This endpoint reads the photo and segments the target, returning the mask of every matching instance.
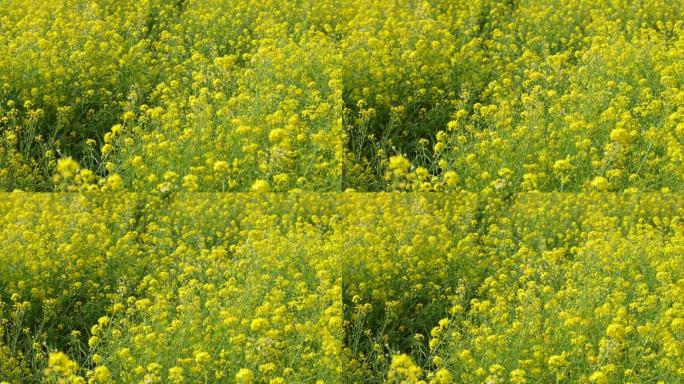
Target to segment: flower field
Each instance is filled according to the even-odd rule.
[[[511,201],[468,195],[441,197],[420,194],[418,198],[376,199],[372,207],[358,207],[350,219],[355,223],[346,247],[355,262],[346,262],[343,277],[348,349],[351,353],[347,382],[430,383],[672,383],[684,381],[684,356],[683,301],[682,196],[651,194],[624,195],[608,194],[523,194]]]
[[[659,384],[684,383],[684,131],[684,2],[667,0],[0,0],[0,384],[172,383],[301,384],[396,384],[503,383]]]
[[[683,184],[684,96],[684,6],[680,1],[436,0],[385,1],[329,0],[316,1],[186,0],[181,1],[45,0],[20,1],[3,0],[0,20],[0,119],[0,185],[5,190],[50,191],[55,190],[208,191],[377,191],[404,190],[427,191],[680,191]]]
[[[46,194],[14,194],[4,196],[2,207],[2,265],[0,269],[2,340],[0,347],[0,382],[104,383],[261,382],[271,383],[338,382],[342,367],[343,315],[339,258],[327,251],[326,232],[333,219],[323,206],[319,211],[316,197],[281,197],[261,198],[248,195],[184,195],[169,201],[156,197],[127,194]]]
[[[181,194],[173,196],[134,194],[13,194],[5,194],[0,212],[0,239],[3,263],[0,269],[1,381],[69,383],[89,382],[362,383],[495,383],[554,382],[609,383],[678,382],[684,379],[684,227],[684,198],[678,195],[642,194],[522,194],[511,200],[477,194]]]

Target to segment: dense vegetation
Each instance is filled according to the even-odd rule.
[[[507,199],[475,194],[180,194],[167,196],[126,194],[13,194],[4,194],[0,208],[0,263],[1,382],[213,382],[318,383],[581,382],[677,382],[684,379],[684,241],[684,197],[677,195],[643,194],[523,194]]]
[[[684,383],[684,194],[684,120],[684,2],[663,0],[0,0],[0,384],[15,383],[330,383],[446,384],[451,383]]]
[[[209,382],[269,383],[340,382],[343,326],[339,259],[331,252],[320,252],[330,219],[315,196],[186,195],[165,198],[130,194],[6,194],[0,204],[1,227],[0,306],[0,382],[42,382],[73,383],[86,382],[152,383]]]
[[[467,191],[638,191],[681,190],[684,123],[684,62],[684,5],[679,1],[649,0],[505,1],[497,0],[324,1],[153,0],[142,2],[102,0],[23,1],[3,0],[0,16],[0,86],[0,185],[5,190],[87,190],[282,191],[296,189],[319,191],[368,190]]]

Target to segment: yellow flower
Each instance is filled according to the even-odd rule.
[[[183,368],[175,366],[170,368],[169,367],[168,378],[171,382],[175,384],[179,384],[184,382],[184,372]]]
[[[195,362],[198,364],[205,364],[211,360],[211,357],[209,353],[202,351],[200,351],[195,353]]]
[[[684,318],[679,317],[681,318],[676,318],[672,320],[671,325],[672,330],[676,332],[684,332]]]
[[[621,342],[624,341],[626,334],[625,328],[621,324],[613,323],[607,327],[606,334],[610,337],[616,340]]]
[[[459,183],[460,179],[457,173],[453,171],[447,171],[444,175],[444,179],[446,183],[449,187],[454,187]]]
[[[225,172],[229,170],[229,167],[228,162],[224,161],[216,161],[213,166],[213,170],[217,172]]]
[[[411,165],[409,161],[404,157],[400,155],[391,156],[389,160],[389,169],[394,172],[394,174],[398,176],[405,175],[409,169]]]
[[[276,128],[276,129],[271,130],[268,137],[270,142],[272,143],[276,143],[281,141],[287,137],[287,133],[285,129],[280,128]]]
[[[245,368],[241,368],[237,373],[235,377],[236,383],[239,384],[252,384],[254,381],[254,376],[253,372],[249,369]]]
[[[61,374],[65,376],[69,376],[73,375],[77,372],[78,368],[78,364],[71,360],[65,353],[61,352],[55,352],[49,354],[48,359],[48,367],[45,373],[52,371]]]
[[[422,369],[418,366],[415,363],[408,355],[405,354],[393,355],[387,379],[392,382],[399,382],[407,384],[414,383],[418,383],[423,374]]]
[[[518,384],[526,383],[527,381],[525,377],[526,373],[523,369],[517,369],[510,372],[510,379],[511,383],[520,383]]]
[[[608,383],[608,379],[604,373],[600,371],[595,371],[589,378],[590,382],[598,384],[606,384]]]
[[[134,119],[135,117],[135,113],[131,111],[126,111],[122,116],[122,120],[125,121],[129,121]]]
[[[70,179],[74,177],[77,173],[79,169],[78,163],[70,157],[62,158],[57,161],[57,170],[60,175],[65,179]]]
[[[95,367],[93,371],[93,373],[89,380],[89,383],[104,383],[108,381],[110,379],[111,375],[110,371],[106,366],[100,365],[96,367]]]
[[[194,192],[198,190],[198,177],[195,175],[190,174],[183,177],[182,182],[182,186],[189,192]]]
[[[269,328],[269,323],[267,319],[263,318],[256,318],[251,321],[250,325],[250,329],[253,331],[261,331],[265,330]]]
[[[599,191],[606,191],[609,189],[610,185],[608,181],[605,177],[599,176],[597,176],[592,180],[590,184],[593,189]]]
[[[265,193],[270,191],[270,186],[268,182],[264,180],[257,180],[252,184],[251,189],[251,191],[254,192]]]
[[[449,384],[453,382],[453,378],[451,374],[448,370],[444,368],[439,368],[435,373],[433,379],[429,382],[432,384]]]
[[[614,128],[610,133],[610,138],[611,140],[619,143],[622,145],[627,145],[629,142],[629,134],[625,129],[621,128]]]
[[[116,174],[112,174],[107,177],[105,182],[102,188],[104,192],[105,191],[117,191],[122,189],[123,187],[123,179],[120,175]]]

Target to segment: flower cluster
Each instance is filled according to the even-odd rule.
[[[331,203],[315,195],[210,195],[192,194],[162,197],[130,194],[13,194],[4,194],[0,209],[0,241],[2,248],[0,274],[0,382],[44,381],[57,383],[152,382],[259,382],[272,383],[301,382],[336,383],[342,370],[343,321],[339,259],[330,250],[328,234],[335,221]]]
[[[680,382],[684,377],[683,227],[684,201],[680,195],[644,194],[520,194],[510,198],[481,194],[308,194],[32,194],[4,194],[0,209],[0,358],[0,381],[43,380],[50,382],[197,382],[280,383],[314,381],[321,383],[416,383],[649,382]]]
[[[667,194],[684,186],[684,2],[663,0],[314,0],[1,0],[0,19],[0,384],[35,383],[447,384],[452,383],[684,383],[684,196]]]
[[[682,53],[684,38],[683,3],[653,0],[636,3],[623,1],[434,1],[385,1],[357,2],[358,15],[341,28],[342,71],[351,160],[348,166],[352,188],[372,190],[455,191],[615,191],[628,189],[641,191],[680,190],[683,183],[682,168]],[[399,155],[410,161],[410,172],[394,172],[392,159]]]
[[[533,194],[506,200],[482,195],[447,195],[448,199],[431,194],[370,198],[371,204],[360,206],[348,217],[356,222],[346,233],[343,276],[348,365],[346,382],[433,383],[524,383],[557,382],[603,383],[680,382],[684,377],[684,302],[682,298],[684,252],[682,248],[684,201],[680,195],[642,194],[627,195],[605,194]]]
[[[203,1],[199,2],[137,1],[38,1],[5,3],[0,26],[0,48],[5,53],[0,61],[0,185],[3,190],[86,190],[125,188],[130,190],[249,191],[255,184],[270,190],[340,190],[345,138],[342,123],[342,90],[336,45],[326,31],[336,10],[323,3],[319,14],[296,5],[270,1]],[[63,173],[62,161],[75,162],[74,172]]]
[[[139,191],[340,191],[344,190],[483,191],[646,191],[679,190],[683,184],[684,131],[682,47],[684,43],[684,7],[680,1],[647,0],[636,3],[615,0],[585,1],[455,1],[322,0],[304,7],[299,2],[255,1],[59,1],[35,0],[7,3],[0,27],[0,109],[0,185],[3,190],[66,190],[125,189]],[[75,170],[63,175],[60,161],[75,161]]]
[[[133,2],[95,1],[59,1],[37,0],[28,2],[11,0],[3,4],[3,11],[0,17],[0,48],[3,52],[0,64],[0,186],[3,190],[23,189],[34,191],[52,190],[62,182],[52,180],[59,159],[69,157],[77,158],[81,168],[104,176],[99,150],[104,135],[111,130],[126,110],[137,103],[136,93],[144,93],[155,84],[154,58],[151,49],[157,25],[173,15],[173,9],[163,1]]]
[[[522,196],[504,216],[511,224],[506,235],[517,239],[515,248],[502,257],[492,259],[495,269],[478,288],[476,297],[456,303],[459,309],[451,313],[451,323],[436,337],[440,340],[433,352],[459,382],[581,382],[600,383],[677,382],[684,379],[684,337],[681,327],[684,304],[681,294],[684,286],[682,236],[682,199],[656,195],[621,197],[617,195]]]

